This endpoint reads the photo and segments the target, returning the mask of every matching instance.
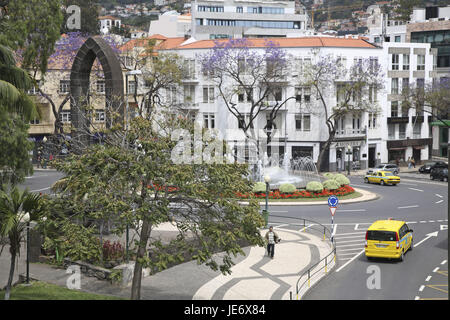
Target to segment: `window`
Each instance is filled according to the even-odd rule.
[[[400,123],[399,126],[399,139],[405,139],[406,137],[406,123]]]
[[[238,116],[238,128],[243,129],[244,129],[245,126],[249,124],[250,120],[250,118],[249,114],[242,114]]]
[[[404,90],[409,90],[409,78],[403,78],[402,81],[402,93],[403,91],[408,92]]]
[[[204,86],[203,89],[203,103],[213,103],[214,101],[214,87],[212,86]]]
[[[399,54],[392,54],[392,70],[399,70]]]
[[[215,115],[212,113],[206,113],[204,114],[203,115],[204,122],[204,126],[205,128],[214,129],[215,127]]]
[[[193,59],[186,59],[184,60],[183,69],[183,77],[186,79],[194,79],[195,77],[195,60]]]
[[[368,116],[368,128],[371,129],[375,129],[377,127],[377,123],[376,120],[377,116],[376,113],[369,113]]]
[[[310,124],[311,120],[310,118],[310,114],[296,114],[295,117],[295,122],[296,130],[299,131],[310,131]]]
[[[178,98],[177,100],[178,95],[177,92],[177,88],[174,86],[171,87],[166,89],[166,94],[168,102],[172,103],[170,104],[174,104],[178,103]]]
[[[425,55],[417,55],[417,70],[425,70]]]
[[[398,78],[392,78],[391,81],[391,94],[396,94],[400,93],[398,91]]]
[[[311,92],[311,88],[310,86],[306,86],[304,87],[297,87],[295,88],[295,92],[296,102],[301,103],[303,100],[305,103],[309,103],[310,101]]]
[[[409,54],[403,54],[403,70],[409,70],[410,58]]]
[[[271,89],[266,99],[268,101],[276,101],[278,102],[282,100],[282,88],[280,87],[276,87]]]
[[[236,7],[236,12],[239,13],[243,13],[243,7]]]
[[[98,109],[100,110],[95,110],[95,121],[100,122],[104,122],[105,120],[105,110],[103,109]]]
[[[398,117],[398,101],[392,101],[391,104],[391,117]]]
[[[397,42],[401,42],[401,36],[395,36],[395,40],[393,41]]]
[[[388,139],[391,140],[395,139],[395,124],[388,124]]]
[[[59,115],[59,120],[64,123],[67,123],[71,121],[71,112],[69,111],[61,111]]]
[[[245,88],[239,88],[238,95],[238,102],[242,103],[247,102],[251,102],[253,95],[253,88],[249,88],[243,89]]]
[[[195,86],[193,85],[184,85],[184,102],[187,103],[194,103],[195,101]]]
[[[371,85],[371,87],[370,85],[368,89],[369,91],[369,102],[376,102],[377,100],[377,87],[373,85]]]
[[[38,125],[40,122],[41,121],[37,118],[32,118],[34,119],[30,120],[29,124],[32,125]]]
[[[70,90],[70,80],[60,80],[59,87],[59,93],[68,93]]]
[[[134,94],[138,93],[136,91],[136,81],[129,81],[128,84],[128,94]]]
[[[408,117],[409,115],[409,110],[408,105],[407,103],[403,101],[401,104],[401,107],[402,117]]]
[[[359,117],[353,117],[352,122],[352,126],[353,132],[351,133],[359,133],[360,131],[360,122],[361,122]]]
[[[97,86],[97,92],[102,93],[106,92],[105,91],[105,81],[103,80],[97,80],[96,84]]]
[[[421,136],[421,123],[416,122],[413,127],[413,138],[420,138]]]

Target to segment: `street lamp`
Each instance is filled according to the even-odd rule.
[[[46,169],[47,163],[47,150],[46,143],[48,140],[46,136],[45,135],[42,141],[43,141],[43,148],[42,152],[43,162],[43,168]]]
[[[348,166],[348,175],[350,175],[350,156],[352,152],[351,151],[351,146],[349,145],[347,146],[347,150],[346,154],[347,152]]]
[[[270,180],[271,182],[270,176],[266,175],[264,178],[264,179],[266,186],[265,206],[265,210],[263,210],[263,216],[265,220],[265,224],[267,227],[268,221],[268,217],[269,213],[268,208],[268,198],[270,190]]]

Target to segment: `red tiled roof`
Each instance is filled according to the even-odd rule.
[[[270,38],[266,39],[260,38],[249,38],[249,44],[253,47],[267,47],[266,43],[270,41],[282,47],[341,47],[364,48],[375,48],[377,47],[361,39],[351,39],[327,37],[301,37],[297,38]],[[226,39],[220,40],[202,40],[173,48],[171,49],[204,49],[213,48],[216,44],[216,42],[224,42],[229,41]]]

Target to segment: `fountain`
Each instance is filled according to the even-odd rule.
[[[268,157],[266,152],[263,158],[263,161],[259,160],[253,173],[253,177],[255,181],[264,181],[264,176],[269,176],[271,181],[270,186],[271,189],[278,189],[281,184],[288,183],[292,184],[298,188],[305,188],[308,182],[313,181],[317,181],[321,182],[322,179],[318,173],[315,163],[311,157],[297,157],[290,160],[286,153],[282,161],[279,160],[278,154]]]

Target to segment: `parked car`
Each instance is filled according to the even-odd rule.
[[[419,168],[419,173],[430,173],[433,168],[448,168],[448,164],[443,161],[429,161]]]
[[[374,168],[372,168],[367,171],[367,174],[371,174],[375,172],[382,171],[389,171],[396,175],[400,172],[400,168],[395,164],[385,163],[383,163],[378,165]]]
[[[437,179],[443,181],[448,181],[448,168],[441,168],[437,167],[439,168],[433,168],[430,173],[430,179],[433,180]]]

